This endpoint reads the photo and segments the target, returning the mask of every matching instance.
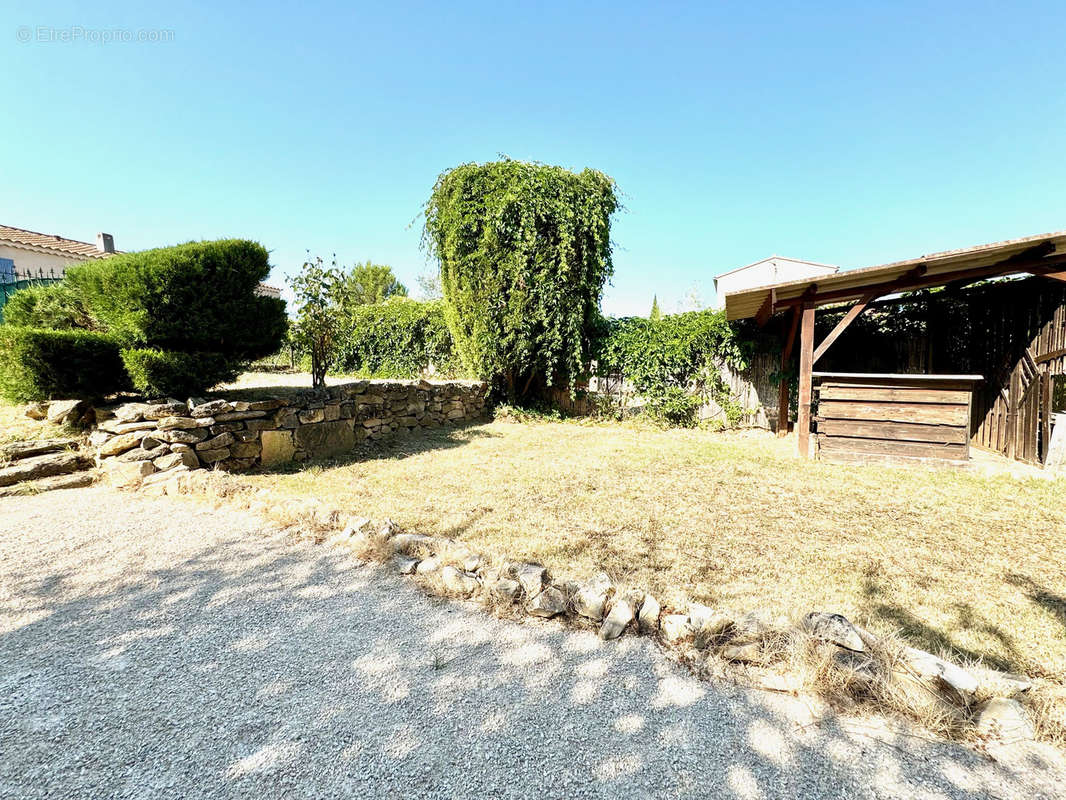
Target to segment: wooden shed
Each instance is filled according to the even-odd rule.
[[[806,457],[812,454],[814,366],[852,324],[869,307],[917,290],[943,287],[954,293],[979,283],[1016,275],[1031,275],[1039,288],[1029,291],[1022,302],[990,303],[978,329],[949,334],[979,340],[989,366],[980,370],[983,380],[951,372],[929,374],[926,379],[956,387],[950,391],[969,391],[968,443],[1036,464],[1045,459],[1053,419],[1052,378],[1066,371],[1066,247],[1066,232],[1055,232],[933,254],[875,267],[847,271],[815,280],[795,281],[726,294],[726,310],[729,320],[753,318],[762,326],[778,313],[788,314],[782,351],[782,373],[790,372],[798,343],[799,402],[796,424],[799,452]],[[831,386],[830,394],[880,388],[911,393],[919,383],[913,376],[863,374],[861,355],[848,364],[855,372],[820,375],[823,391]],[[889,420],[898,426],[880,429],[874,436],[849,437],[876,440],[886,433],[894,437],[897,458],[903,448],[913,451],[900,425],[927,424],[913,418]],[[843,316],[817,346],[814,340],[817,309],[827,307]],[[831,451],[841,446],[824,427],[839,429],[843,419],[819,413],[818,434]],[[1012,292],[1009,281],[980,287],[986,299]],[[779,414],[778,432],[784,432],[790,425],[786,414]],[[788,385],[782,381],[780,406],[787,407]],[[874,421],[852,416],[848,422],[861,423]],[[835,405],[830,408],[835,415],[841,408]],[[856,446],[878,448],[868,443]]]

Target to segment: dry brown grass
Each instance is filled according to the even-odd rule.
[[[423,433],[418,439],[396,439],[347,462],[329,462],[282,473],[249,476],[248,481],[286,497],[314,500],[378,520],[391,517],[405,529],[458,538],[473,548],[544,563],[560,575],[581,577],[603,569],[617,582],[649,589],[669,603],[689,598],[737,610],[836,611],[879,633],[901,633],[910,644],[966,661],[1063,680],[1066,669],[1066,507],[1063,482],[982,476],[947,470],[860,468],[797,461],[790,442],[762,434],[723,434],[570,423],[519,424],[498,422],[464,429]]]
[[[25,405],[14,405],[0,400],[0,443],[29,439],[62,438],[70,435],[70,432],[52,424],[42,421],[34,420],[25,416]]]

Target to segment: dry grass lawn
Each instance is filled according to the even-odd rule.
[[[772,615],[819,609],[838,611],[875,630],[900,632],[915,645],[968,660],[1064,681],[1066,662],[1066,481],[981,476],[952,470],[863,468],[801,462],[792,456],[794,444],[766,434],[727,434],[571,423],[498,423],[434,432],[377,445],[355,459],[251,476],[254,483],[291,496],[310,497],[379,520],[389,516],[406,529],[455,536],[482,550],[542,562],[559,575],[581,578],[604,569],[618,582],[645,587],[669,601],[689,597],[741,611],[764,609]]]

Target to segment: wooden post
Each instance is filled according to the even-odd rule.
[[[815,310],[813,305],[805,304],[802,313],[800,352],[799,393],[799,403],[797,425],[799,455],[804,458],[810,458],[810,432],[811,416]]]
[[[786,340],[782,351],[781,368],[781,380],[779,386],[777,432],[779,437],[787,435],[789,428],[789,418],[790,382],[785,376],[789,368],[802,312],[797,306],[793,311]]]

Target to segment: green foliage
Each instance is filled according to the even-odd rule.
[[[649,319],[654,322],[658,321],[663,317],[657,300],[657,295],[654,295],[652,307],[649,315]]]
[[[653,320],[639,317],[602,320],[597,331],[594,354],[597,361],[597,373],[601,375],[620,375],[633,384],[637,393],[647,400],[650,414],[668,424],[686,426],[695,425],[697,409],[710,397],[725,409],[729,424],[737,424],[743,411],[729,396],[721,379],[718,364],[725,364],[736,370],[745,368],[755,345],[727,321],[721,311],[694,311]]]
[[[239,373],[241,367],[228,356],[220,353],[191,353],[161,350],[152,348],[128,349],[121,350],[121,360],[135,389],[148,397],[157,398],[171,397],[183,398],[219,383],[233,381]]]
[[[383,378],[408,378],[420,376],[432,365],[436,374],[452,375],[458,371],[459,363],[451,335],[446,325],[443,301],[420,302],[402,297],[394,297],[384,303],[355,307],[344,317],[344,333],[340,336],[333,368],[343,372]]]
[[[3,323],[15,326],[55,329],[57,330],[90,329],[94,327],[92,319],[84,303],[71,286],[62,282],[52,284],[28,286],[16,292],[3,308]]]
[[[99,399],[131,388],[119,354],[119,347],[113,340],[102,334],[79,330],[53,330],[21,327],[5,324],[0,327],[0,395],[13,402],[76,398]]]
[[[447,322],[467,370],[486,380],[513,402],[541,394],[548,387],[562,383],[573,387],[588,361],[587,331],[598,313],[603,288],[613,271],[610,237],[610,217],[619,206],[613,179],[590,168],[575,174],[559,167],[505,160],[492,163],[462,165],[439,176],[427,205],[424,241],[439,261]]]
[[[224,354],[235,362],[254,360],[278,351],[287,326],[283,300],[255,295],[259,282],[266,278],[270,270],[267,251],[258,243],[241,240],[222,240],[187,244],[115,256],[74,266],[67,270],[64,282],[84,304],[95,327],[108,333],[124,347],[146,347],[190,353],[211,352]]]
[[[357,264],[346,273],[337,288],[337,299],[342,308],[349,309],[359,306],[380,303],[394,296],[407,296],[407,289],[395,276],[390,266],[372,264],[369,260],[363,264]]]
[[[297,316],[290,329],[290,340],[296,349],[310,358],[313,388],[324,386],[326,373],[334,360],[338,336],[342,329],[342,318],[339,301],[344,274],[337,264],[334,256],[329,266],[318,256],[303,263],[299,273],[288,280],[296,295]]]

